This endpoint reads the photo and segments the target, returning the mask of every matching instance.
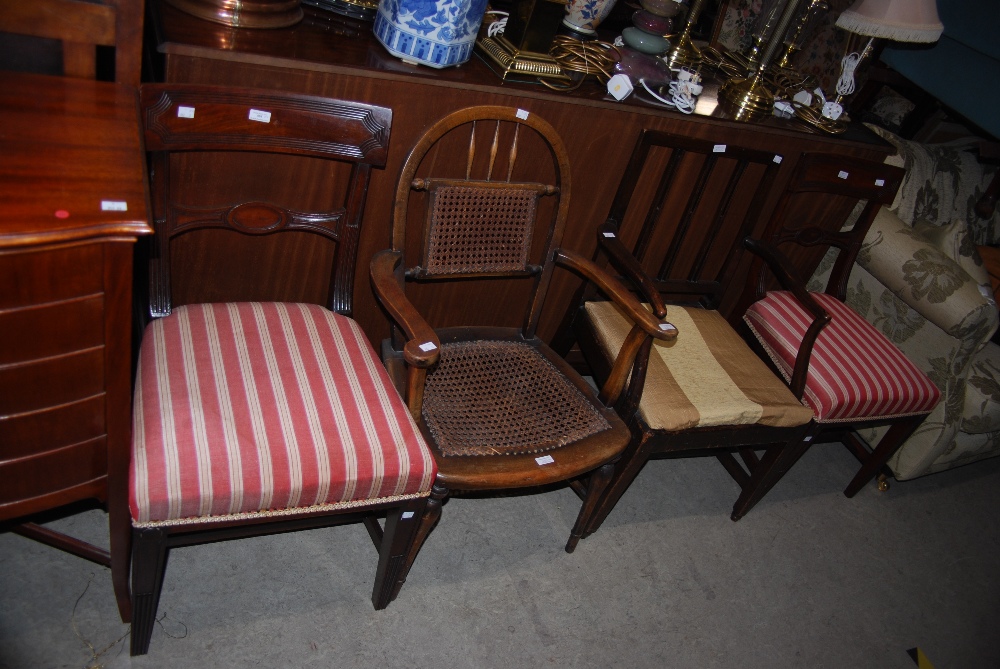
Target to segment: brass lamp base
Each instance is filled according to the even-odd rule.
[[[510,76],[523,76],[531,79],[538,78],[547,78],[569,83],[573,81],[552,57],[547,54],[520,50],[501,35],[493,37],[485,36],[478,39],[476,43],[477,48],[494,70],[505,80]]]
[[[685,30],[679,39],[677,44],[665,59],[671,69],[677,69],[681,67],[687,67],[695,70],[701,63],[702,59],[702,55],[700,50],[692,41],[689,34],[689,30]]]
[[[774,95],[760,82],[760,75],[758,74],[751,78],[734,78],[729,80],[720,88],[718,96],[720,107],[735,120],[750,122],[759,121],[767,116],[771,115],[774,103]]]
[[[238,28],[279,28],[291,26],[299,22],[304,17],[299,0],[166,0],[167,4],[199,18]]]

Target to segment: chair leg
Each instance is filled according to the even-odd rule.
[[[376,610],[382,609],[395,599],[406,578],[410,564],[407,559],[412,545],[417,535],[427,504],[427,498],[420,498],[390,511],[387,515],[379,553],[379,559],[372,596],[372,601]]]
[[[132,544],[132,623],[130,656],[147,654],[161,591],[166,562],[167,546],[166,540],[167,534],[163,528],[134,529]]]
[[[130,623],[132,619],[132,609],[131,594],[129,584],[129,568],[132,536],[131,519],[127,507],[121,510],[109,506],[110,552],[112,583],[122,623]]]
[[[750,477],[733,507],[731,517],[732,521],[738,521],[758,503],[802,456],[812,442],[809,433],[798,435],[795,439],[783,444],[772,446],[767,449],[763,458],[750,473]]]
[[[634,436],[631,442],[617,462],[613,475],[604,492],[597,501],[596,506],[582,536],[587,537],[598,529],[613,509],[621,497],[631,484],[650,457],[649,442],[649,437],[645,435]]]
[[[586,494],[580,511],[565,548],[567,553],[572,553],[588,526],[598,502],[605,491],[613,475],[615,468],[614,463],[608,463],[593,472],[588,479]]]
[[[863,463],[861,468],[844,491],[845,496],[852,497],[881,471],[889,459],[912,434],[926,418],[926,414],[918,416],[899,420],[892,425],[869,456]],[[852,434],[847,438],[855,438]]]

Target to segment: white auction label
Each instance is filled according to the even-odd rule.
[[[252,108],[249,112],[248,118],[251,120],[265,123],[269,123],[271,118],[271,112],[253,109]]]
[[[179,106],[177,110],[177,116],[181,118],[194,118],[195,112],[195,108],[188,106]]]
[[[127,211],[127,202],[123,201],[117,201],[103,200],[101,203],[101,211]]]

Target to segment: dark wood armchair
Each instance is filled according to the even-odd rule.
[[[639,354],[627,392],[616,407],[621,418],[629,424],[632,437],[585,533],[595,532],[651,457],[715,455],[742,489],[730,515],[735,522],[748,512],[796,461],[811,416],[716,309],[728,289],[741,254],[741,241],[758,221],[772,188],[782,155],[655,131],[645,131],[639,136],[607,219],[598,231],[598,241],[610,264],[626,277],[659,318],[668,318],[679,330],[675,341],[647,343]],[[610,367],[632,325],[631,317],[587,287],[567,318],[584,357],[598,380],[609,378]],[[727,249],[722,260],[709,261],[712,250]]]
[[[569,164],[562,141],[546,121],[526,111],[503,107],[475,107],[450,114],[430,128],[413,149],[403,167],[396,193],[391,248],[374,255],[370,269],[375,292],[394,323],[392,339],[383,343],[382,356],[438,461],[438,474],[417,543],[417,550],[440,516],[441,502],[453,491],[479,491],[534,487],[570,481],[584,502],[565,549],[573,551],[614,468],[614,462],[630,439],[627,428],[609,407],[618,399],[636,353],[647,339],[672,339],[674,328],[652,317],[623,287],[588,260],[559,246],[566,220],[571,191]],[[559,264],[585,276],[612,297],[637,323],[600,396],[536,335],[536,327],[552,273]],[[526,309],[518,327],[468,326],[433,328],[411,301],[413,285],[429,291],[443,282],[474,282],[479,300],[490,300],[491,279],[516,278],[525,284]],[[438,148],[446,145],[467,157],[462,162],[443,159]]]

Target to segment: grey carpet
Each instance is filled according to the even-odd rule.
[[[839,492],[857,468],[853,458],[838,445],[814,447],[759,505],[737,524],[728,519],[738,489],[714,458],[652,462],[601,528],[570,556],[561,550],[580,503],[568,488],[536,495],[450,501],[396,601],[383,611],[374,612],[369,600],[376,555],[363,527],[358,525],[176,549],[171,555],[149,655],[129,659],[127,627],[119,622],[107,570],[15,535],[0,535],[0,667],[410,667],[817,667],[894,669],[916,666],[905,651],[918,645],[938,669],[1000,666],[1000,522],[1000,458],[905,483],[893,482],[890,492],[879,494],[872,483],[850,501]],[[56,523],[98,541],[107,528],[103,512],[89,511]]]

